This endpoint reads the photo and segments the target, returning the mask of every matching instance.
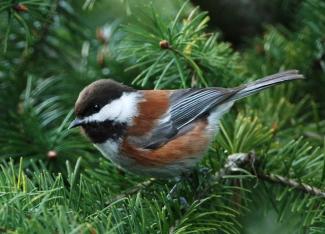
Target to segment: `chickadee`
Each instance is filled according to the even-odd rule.
[[[220,119],[232,106],[234,102],[269,87],[289,81],[304,78],[295,69],[271,75],[250,83],[233,88],[219,88],[215,87],[205,88],[193,88],[174,90],[137,90],[109,79],[104,79],[93,82],[81,91],[75,105],[76,119],[70,124],[69,128],[80,126],[88,137],[105,157],[109,159],[115,164],[126,170],[137,174],[160,178],[173,177],[188,172],[199,161],[217,132]]]

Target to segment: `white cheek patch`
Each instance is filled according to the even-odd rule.
[[[103,122],[108,120],[115,121],[121,123],[131,123],[134,117],[138,115],[138,111],[137,106],[139,99],[141,96],[139,93],[135,92],[124,92],[121,97],[102,107],[100,111],[84,119],[85,122]]]

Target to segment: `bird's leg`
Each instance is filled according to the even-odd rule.
[[[177,195],[179,187],[182,181],[183,181],[183,177],[177,177],[176,180],[176,182],[172,188],[167,195],[167,199],[171,200],[176,199],[177,199]],[[180,203],[180,207],[183,208],[185,208],[189,206],[189,205],[186,198],[182,196],[181,195],[178,199]]]
[[[208,174],[209,176],[210,171],[211,173],[211,168],[205,167],[200,167],[199,169],[198,167],[198,172],[203,175],[204,175],[205,178]]]
[[[167,198],[171,200],[175,197],[176,194],[178,189],[178,185],[179,185],[182,179],[180,178],[182,177],[176,177],[174,186],[172,188],[167,195]]]
[[[179,190],[179,186],[180,186],[182,181],[187,183],[192,191],[197,191],[200,186],[202,186],[200,183],[200,178],[201,174],[204,177],[208,177],[209,173],[212,170],[208,168],[197,168],[189,172],[185,173],[178,177],[176,177],[174,186],[172,188],[167,195],[167,199],[178,199],[181,205],[181,207],[188,207],[189,205],[186,198],[183,196],[177,196]]]

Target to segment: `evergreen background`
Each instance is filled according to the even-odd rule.
[[[52,0],[1,0],[0,5],[0,158],[0,232],[11,233],[263,233],[325,233],[325,202],[324,198],[325,182],[325,33],[325,2],[321,0],[249,1],[171,1],[90,0],[80,1]],[[194,173],[192,181],[182,181],[176,196],[185,198],[189,204],[182,204],[179,199],[169,199],[167,195],[175,181],[151,181],[146,178],[120,171],[108,161],[76,130],[68,131],[67,127],[73,116],[73,106],[79,92],[86,85],[99,78],[112,78],[138,88],[171,88],[215,86],[229,87],[286,69],[299,69],[308,79],[276,87],[237,103],[231,112],[224,117],[219,134],[200,166],[212,169],[205,173]],[[227,171],[222,177],[214,175],[224,168],[228,155],[253,152],[257,155],[257,162],[253,167],[245,165],[236,172]],[[306,184],[313,187],[308,190]]]

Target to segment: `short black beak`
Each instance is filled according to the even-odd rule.
[[[69,129],[71,129],[79,126],[82,125],[83,121],[80,119],[77,118],[73,120],[70,124],[68,128]]]

